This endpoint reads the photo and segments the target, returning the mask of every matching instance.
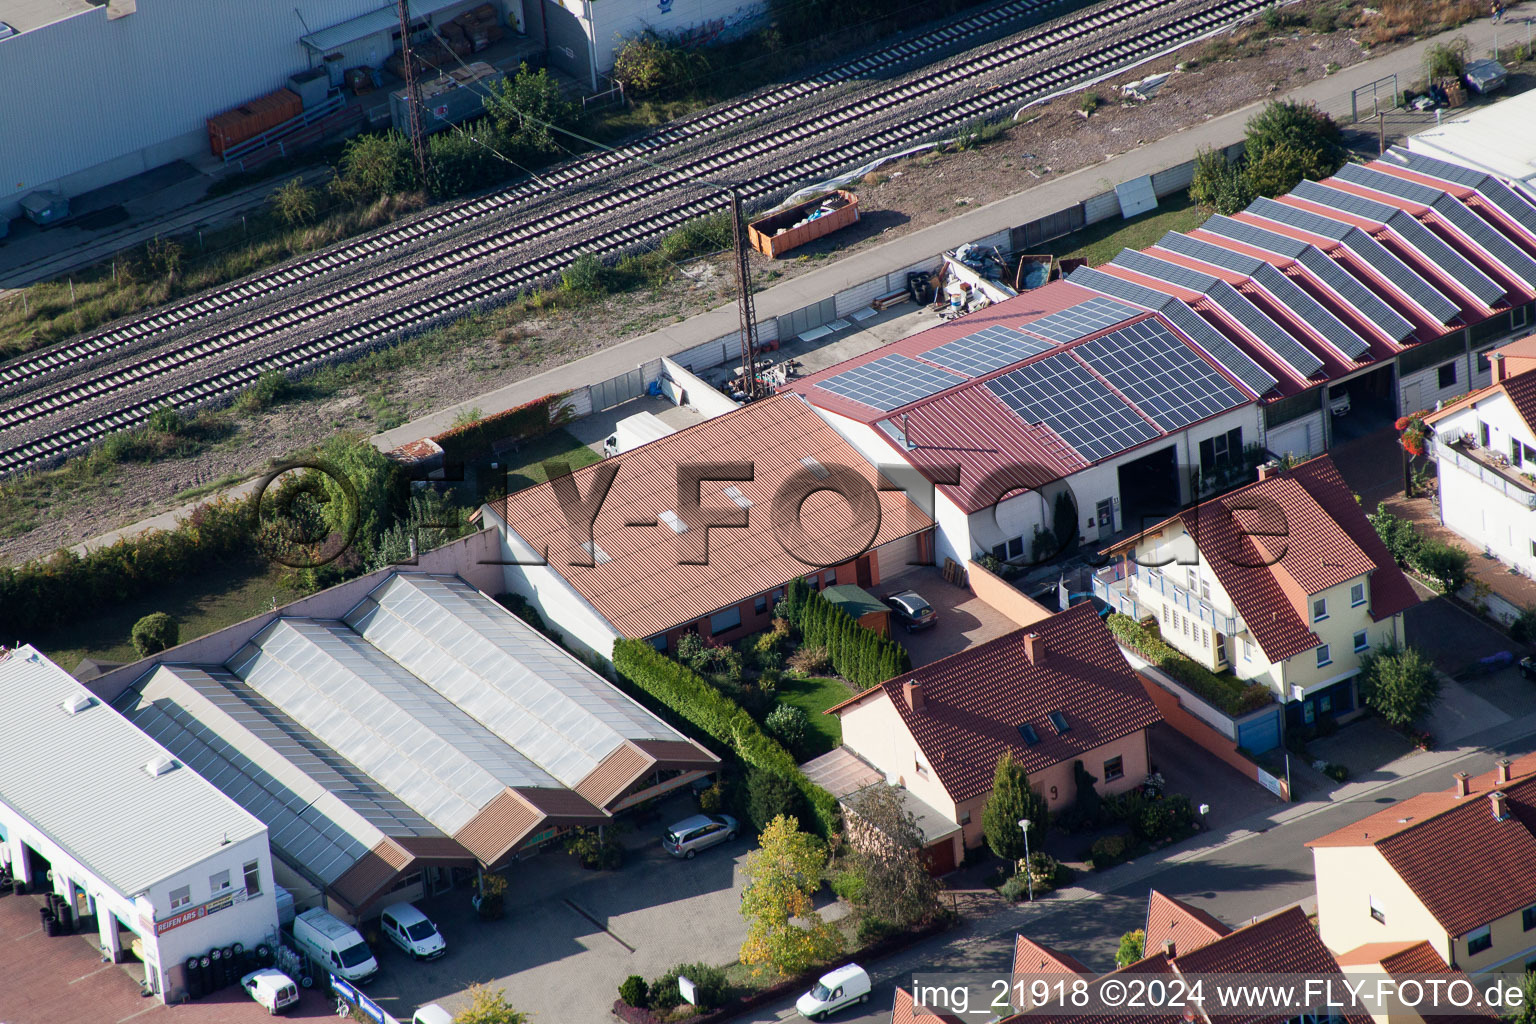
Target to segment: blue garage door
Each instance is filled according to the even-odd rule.
[[[1251,753],[1258,754],[1275,748],[1280,745],[1280,722],[1278,708],[1263,715],[1239,724],[1237,738],[1239,745]]]

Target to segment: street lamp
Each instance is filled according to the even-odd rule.
[[[1023,833],[1025,849],[1024,869],[1026,876],[1029,901],[1033,902],[1032,879],[1032,873],[1030,869],[1030,858],[1028,838],[1028,832],[1032,822],[1028,819],[1020,819],[1018,824]]]

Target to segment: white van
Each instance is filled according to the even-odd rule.
[[[268,1010],[269,1015],[275,1015],[298,1003],[300,998],[298,988],[287,975],[273,968],[264,968],[247,974],[241,978],[241,985],[255,1001]]]
[[[378,971],[377,961],[359,932],[321,908],[315,908],[297,915],[293,924],[293,938],[299,948],[325,968],[348,981],[363,982],[373,977]]]
[[[434,959],[443,955],[446,950],[445,940],[432,922],[418,909],[409,903],[398,903],[386,907],[381,914],[381,930],[397,946],[412,956],[421,960]]]
[[[797,1000],[796,1009],[806,1018],[824,1020],[833,1013],[844,1008],[867,1000],[871,990],[871,981],[866,971],[855,964],[848,964],[824,975],[812,989]]]
[[[412,1018],[412,1024],[454,1024],[454,1016],[438,1004],[434,1003],[423,1006],[416,1011]]]

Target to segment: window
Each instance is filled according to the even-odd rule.
[[[997,545],[992,548],[992,556],[1000,561],[1005,561],[1007,558],[1007,550],[1006,543]]]
[[[190,904],[191,901],[190,886],[183,886],[170,891],[170,906],[172,911],[178,910]]]
[[[927,766],[923,764],[921,760],[914,753],[914,767],[916,772],[921,776],[925,778],[929,777],[929,772]]]
[[[835,570],[827,570],[823,577],[824,586],[833,586],[836,582],[836,574]]]
[[[1522,912],[1522,925],[1524,931],[1529,931],[1536,927],[1536,906],[1526,907]]]
[[[1365,588],[1365,583],[1352,584],[1350,595],[1352,607],[1357,607],[1365,603],[1366,599]]]
[[[1187,569],[1187,589],[1192,592],[1197,589],[1198,583],[1197,571],[1193,568]]]
[[[1121,779],[1124,775],[1122,757],[1117,756],[1104,762],[1103,767],[1103,777],[1106,782]]]
[[[1209,601],[1210,597],[1210,585],[1208,580],[1203,577],[1200,581],[1200,595],[1203,600]]]
[[[668,641],[666,635],[662,634],[650,638],[650,642],[655,649],[659,652],[665,653],[668,648]]]
[[[1191,621],[1187,615],[1183,619],[1182,628],[1184,636],[1188,639],[1191,635]]]
[[[1170,621],[1170,607],[1165,604],[1162,607],[1162,619],[1165,624]],[[1536,542],[1533,542],[1533,547],[1536,547]]]
[[[1062,711],[1053,711],[1048,713],[1048,718],[1052,725],[1058,735],[1064,734],[1070,730],[1070,725]]]
[[[1199,448],[1201,473],[1207,475],[1230,466],[1235,462],[1242,451],[1243,445],[1241,428],[1235,428],[1221,435],[1201,441]]]
[[[1243,658],[1245,661],[1252,660],[1253,656],[1252,641],[1245,637],[1242,642]]]
[[[1489,425],[1483,421],[1479,421],[1479,442],[1482,447],[1489,447],[1491,440],[1491,433]]]
[[[1024,723],[1017,726],[1017,730],[1021,738],[1027,746],[1033,746],[1039,742],[1039,735],[1033,725],[1029,723]]]
[[[1491,349],[1484,349],[1475,353],[1476,357],[1476,373],[1482,373],[1489,372],[1491,368],[1489,356]]]
[[[1353,634],[1353,650],[1356,652],[1362,652],[1368,649],[1369,645],[1366,631],[1361,630]]]
[[[739,607],[732,607],[710,616],[710,629],[712,634],[719,634],[738,627],[743,623]]]
[[[767,611],[768,603],[767,595],[758,595],[754,600],[754,612],[761,615]]]
[[[1466,934],[1468,956],[1475,956],[1491,948],[1492,943],[1490,926],[1484,926]]]
[[[245,863],[243,867],[244,885],[248,896],[254,896],[261,893],[260,869],[259,862],[253,861]]]
[[[1304,723],[1310,725],[1315,721],[1316,714],[1314,704],[1311,700],[1303,701],[1303,719]]]
[[[1313,621],[1318,622],[1329,618],[1326,598],[1316,598],[1313,602]]]
[[[1318,707],[1319,713],[1325,714],[1331,712],[1332,708],[1332,696],[1324,694],[1320,696],[1318,700]]]
[[[1510,310],[1510,325],[1512,330],[1522,329],[1528,321],[1529,308],[1526,306],[1520,306]]]
[[[1328,644],[1323,644],[1316,649],[1317,653],[1317,667],[1321,668],[1331,664],[1330,648]]]
[[[1440,366],[1437,371],[1438,383],[1439,388],[1444,389],[1452,387],[1457,383],[1457,365],[1454,361]]]
[[[959,813],[958,820],[958,824],[964,825],[969,823],[971,820],[971,812],[968,810],[964,810]]]
[[[1384,909],[1374,896],[1368,896],[1369,908],[1370,917],[1381,923],[1385,923],[1385,916]]]
[[[1022,557],[1024,551],[1023,538],[1019,537],[1008,540],[1007,547],[1007,554],[1009,559],[1019,558]]]
[[[209,877],[209,886],[212,893],[216,894],[231,888],[230,873],[227,869],[216,873]]]
[[[1510,442],[1510,456],[1511,464],[1516,468],[1522,467],[1521,444],[1518,440],[1512,438]]]

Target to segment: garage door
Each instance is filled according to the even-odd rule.
[[[553,0],[543,0],[542,7],[548,61],[551,67],[567,72],[585,85],[592,82],[589,45],[585,32],[577,15]]]
[[[1258,754],[1274,749],[1280,745],[1280,734],[1279,715],[1277,711],[1238,725],[1238,744],[1251,753]]]
[[[928,872],[934,876],[940,876],[955,870],[956,866],[953,837],[947,837],[927,848],[925,852],[928,862]]]

